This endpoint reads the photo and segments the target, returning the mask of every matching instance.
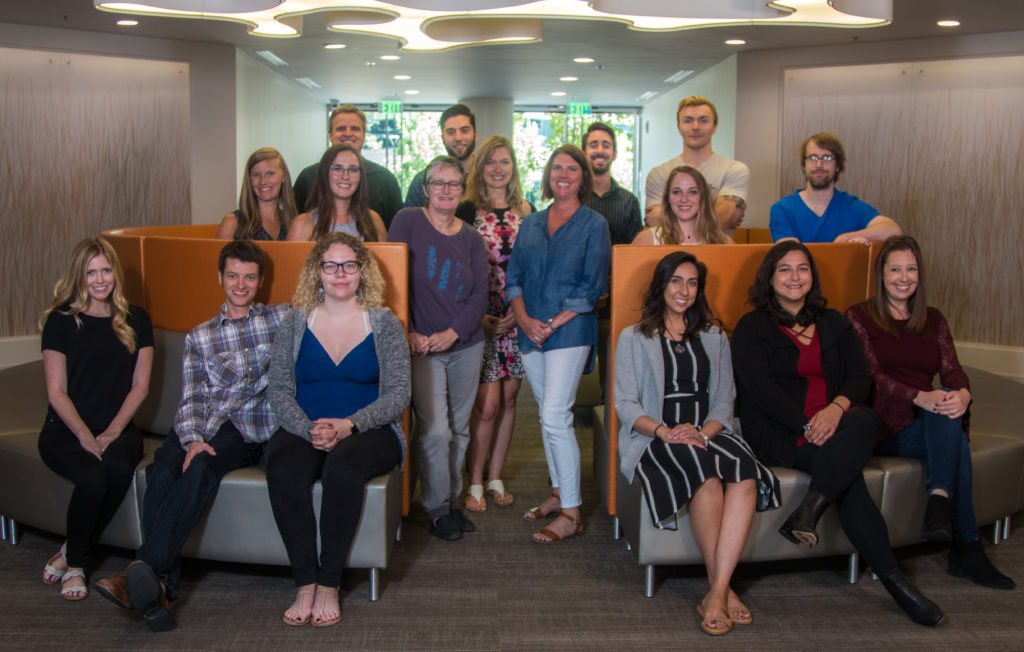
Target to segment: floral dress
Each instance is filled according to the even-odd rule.
[[[519,228],[524,217],[511,208],[502,208],[489,211],[477,210],[473,224],[482,236],[487,250],[489,267],[489,296],[487,314],[501,318],[512,310],[506,309],[504,295],[507,266]],[[525,375],[517,340],[517,329],[513,328],[506,334],[497,337],[485,336],[484,358],[481,374],[481,383],[495,382],[504,378],[522,379]]]

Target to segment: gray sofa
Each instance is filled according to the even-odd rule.
[[[1015,414],[1024,396],[1024,384],[975,369],[966,369],[972,383],[973,404],[970,444],[974,471],[974,503],[979,525],[993,524],[993,544],[1008,537],[1010,516],[1024,507],[1024,429]],[[699,564],[703,562],[690,528],[688,514],[680,514],[678,531],[660,530],[653,525],[638,482],[631,485],[619,471],[616,488],[615,537],[623,536],[639,565],[644,568],[645,596],[652,597],[655,591],[655,567],[665,565]],[[797,470],[772,468],[780,480],[783,508],[757,513],[740,561],[764,561],[849,554],[849,581],[855,582],[858,575],[858,558],[852,546],[840,528],[835,508],[830,507],[818,528],[820,543],[812,549],[792,544],[778,534],[778,528],[806,492],[810,476]],[[925,505],[925,474],[922,462],[901,458],[872,458],[864,472],[865,480],[888,525],[891,544],[896,547],[919,543]],[[593,413],[595,475],[601,480],[609,463],[606,407],[597,406]],[[601,487],[602,496],[607,499],[608,487]]]
[[[67,505],[72,488],[71,483],[48,469],[38,455],[37,440],[47,406],[42,364],[40,360],[0,371],[0,511],[3,537],[16,545],[18,523],[64,535]],[[194,529],[183,550],[185,556],[213,560],[288,566],[288,559],[270,508],[264,469],[255,466],[230,472],[223,480],[212,505]],[[400,531],[402,511],[402,474],[397,466],[391,472],[367,482],[361,517],[346,567],[369,569],[371,602],[379,598],[381,570],[386,569]],[[169,432],[181,392],[181,355],[185,333],[155,329],[155,355],[150,394],[134,421],[142,430],[159,435]],[[153,436],[145,441],[145,452],[133,482],[116,515],[99,540],[103,543],[133,550],[142,543],[141,508],[145,487],[145,469],[162,439]],[[318,514],[322,490],[318,482],[312,491],[315,510]]]

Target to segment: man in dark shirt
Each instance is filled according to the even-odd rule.
[[[386,227],[389,226],[394,215],[402,206],[401,192],[396,178],[387,168],[364,157],[366,170],[365,181],[368,185],[368,203],[370,208],[379,214]],[[365,142],[366,128],[366,116],[362,110],[352,104],[343,104],[333,108],[328,121],[328,134],[332,145],[347,143],[361,150]],[[318,162],[302,170],[296,179],[293,187],[298,210],[301,214],[307,210],[306,204],[311,193],[315,179]]]
[[[468,175],[472,169],[477,136],[475,121],[475,116],[469,108],[462,104],[456,104],[447,108],[441,115],[439,120],[443,144],[448,155],[458,160],[464,173]],[[403,207],[425,207],[427,198],[423,188],[426,170],[424,169],[416,175],[410,183]]]
[[[608,221],[612,245],[630,243],[643,227],[638,197],[619,185],[610,174],[611,166],[617,155],[615,132],[612,127],[602,122],[594,122],[588,128],[583,137],[582,147],[592,165],[594,174],[594,184],[593,193],[587,202],[588,206],[602,215]]]
[[[119,605],[139,611],[152,631],[167,631],[176,626],[166,601],[176,599],[180,575],[180,552],[189,535],[213,499],[225,473],[259,462],[266,441],[276,429],[277,421],[266,398],[267,374],[270,362],[270,347],[279,323],[290,307],[286,304],[267,306],[255,302],[255,295],[264,279],[265,253],[252,241],[231,241],[222,248],[218,262],[219,278],[226,299],[217,316],[193,328],[184,339],[182,397],[175,416],[173,427],[146,470],[146,490],[142,508],[143,544],[124,573],[97,581],[97,592]]]

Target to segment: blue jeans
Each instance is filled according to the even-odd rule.
[[[970,541],[978,538],[979,534],[973,503],[973,483],[972,466],[969,445],[960,418],[954,419],[915,408],[916,418],[907,428],[878,444],[875,450],[875,455],[916,458],[925,463],[927,475],[927,489],[930,494],[935,489],[944,489],[950,495],[952,534],[955,541]]]
[[[166,576],[167,593],[176,596],[180,579],[180,552],[193,528],[214,498],[224,475],[233,470],[258,463],[265,445],[245,442],[241,434],[230,421],[226,421],[208,443],[218,454],[201,453],[193,459],[184,474],[182,468],[186,455],[174,430],[170,431],[163,444],[155,453],[153,462],[146,469],[147,486],[143,502],[142,524],[143,528],[143,543],[137,552],[136,559],[146,561],[157,574]]]

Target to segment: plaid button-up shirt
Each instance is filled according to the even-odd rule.
[[[218,315],[194,328],[187,335],[184,342],[182,380],[182,397],[174,421],[174,428],[183,447],[194,441],[210,441],[225,421],[230,420],[241,433],[246,442],[266,442],[276,429],[276,420],[266,398],[267,377],[270,361],[270,347],[279,324],[291,306],[284,304],[269,306],[256,303],[251,306],[246,317],[235,319],[227,317],[227,304],[223,305]]]

